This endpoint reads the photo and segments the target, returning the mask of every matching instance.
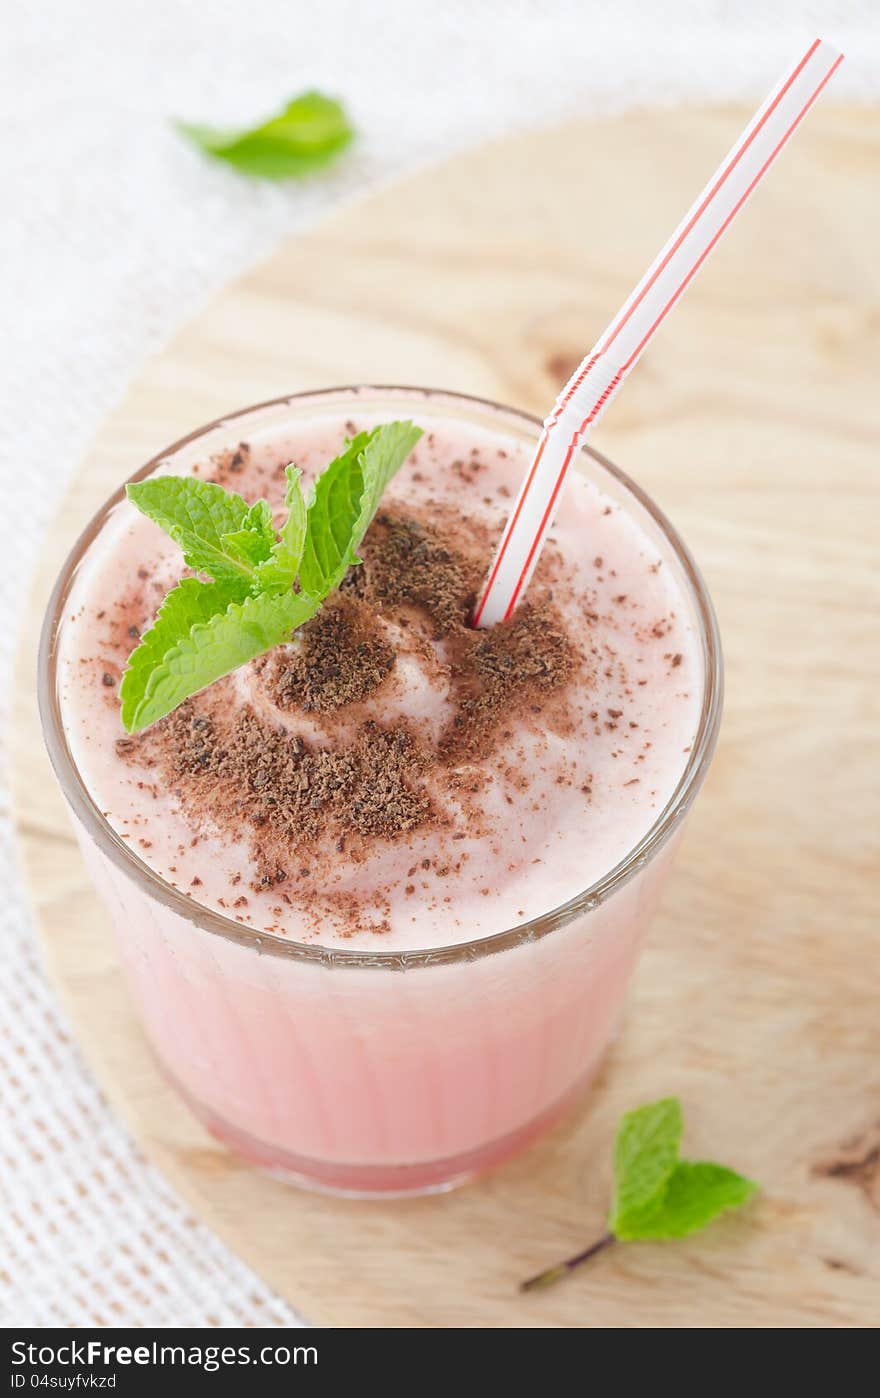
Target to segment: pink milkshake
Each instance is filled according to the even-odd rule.
[[[250,1159],[318,1187],[358,1193],[397,1193],[444,1187],[505,1157],[556,1117],[589,1080],[610,1037],[684,815],[710,759],[720,711],[720,663],[710,604],[688,554],[656,509],[602,459],[583,452],[526,600],[508,624],[477,633],[468,625],[471,608],[537,435],[531,418],[473,400],[412,390],[361,389],[300,396],[234,416],[171,448],[140,474],[192,474],[281,507],[289,461],[313,478],[352,434],[395,417],[412,417],[425,433],[389,488],[346,582],[288,644],[240,667],[137,736],[123,733],[117,689],[129,654],[183,568],[178,548],[125,500],[112,500],[78,544],[49,609],[41,665],[43,715],[50,753],[73,809],[86,860],[112,914],[134,999],[164,1070],[209,1128]]]

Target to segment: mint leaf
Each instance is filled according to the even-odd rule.
[[[353,531],[352,548],[357,550],[373,519],[387,486],[422,436],[422,430],[409,421],[405,420],[382,425],[371,432],[360,462],[363,478],[363,490],[360,514]]]
[[[758,1189],[755,1183],[732,1170],[720,1165],[704,1162],[678,1161],[654,1206],[641,1211],[634,1211],[622,1219],[612,1230],[621,1241],[679,1238],[698,1231],[725,1210],[742,1206]]]
[[[136,678],[129,683],[129,731],[141,730],[170,713],[186,699],[255,657],[289,639],[294,630],[315,615],[320,606],[320,599],[289,591],[284,593],[266,593],[229,604],[225,610],[193,625],[188,634],[177,640],[154,667],[135,665]]]
[[[182,579],[164,598],[152,627],[144,633],[130,657],[119,687],[122,723],[128,732],[144,725],[138,717],[150,675],[157,669],[171,649],[188,636],[194,624],[206,622],[217,613],[224,612],[233,600],[243,601],[246,593],[237,582],[205,583],[193,578]]]
[[[608,1227],[620,1241],[680,1237],[699,1229],[726,1208],[739,1206],[755,1191],[755,1184],[721,1165],[678,1160],[683,1123],[679,1099],[666,1098],[626,1114],[621,1121],[615,1144],[615,1192]]]
[[[295,629],[316,614],[326,596],[338,586],[350,565],[359,561],[356,553],[387,485],[422,434],[411,422],[395,422],[358,435],[318,478],[308,507],[301,492],[299,469],[287,466],[286,520],[276,541],[270,505],[262,499],[249,507],[241,497],[214,484],[187,477],[155,477],[126,487],[131,501],[181,545],[187,565],[215,577],[213,584],[186,578],[167,595],[153,625],[131,656],[120,686],[122,723],[129,732],[141,730],[168,714],[184,700],[246,662],[290,638]]]
[[[315,593],[328,592],[341,581],[355,557],[352,541],[354,527],[359,519],[363,492],[363,476],[359,460],[369,440],[369,433],[364,432],[356,436],[319,476],[312,489],[307,509],[307,529],[300,569],[300,581],[304,590]]]
[[[384,425],[357,435],[317,479],[308,507],[306,540],[300,567],[300,581],[304,591],[325,595],[337,587],[350,566],[358,561],[357,550],[371,522],[385,489],[423,433],[410,422],[404,421]]]
[[[615,1190],[609,1224],[611,1231],[618,1235],[628,1215],[644,1210],[660,1197],[676,1164],[683,1128],[683,1121],[680,1102],[675,1098],[666,1098],[625,1114],[621,1120],[616,1137],[614,1158]]]
[[[207,154],[224,161],[246,175],[274,179],[304,176],[332,161],[352,140],[354,132],[341,103],[314,90],[292,99],[281,113],[252,128],[226,130],[180,122],[176,123],[177,129]]]
[[[275,535],[273,525],[271,508],[265,500],[258,500],[249,510],[244,522],[242,529],[222,535],[220,541],[223,552],[247,565],[256,566],[268,559],[275,545]]]
[[[259,583],[261,588],[292,587],[298,572],[305,543],[307,524],[306,506],[300,485],[301,471],[292,465],[286,467],[287,485],[285,499],[287,516],[278,541],[273,546],[271,554],[259,569]]]
[[[255,534],[252,547],[261,551],[266,558],[274,542],[269,508],[265,501],[252,508],[238,495],[215,484],[190,477],[160,476],[127,485],[126,494],[139,510],[160,526],[183,549],[185,564],[199,572],[207,572],[218,582],[226,579],[254,581],[256,570],[242,536]]]
[[[679,1099],[665,1098],[623,1115],[618,1129],[614,1153],[615,1194],[608,1222],[608,1232],[582,1251],[528,1278],[520,1286],[520,1291],[532,1291],[548,1286],[575,1270],[617,1241],[658,1240],[679,1238],[698,1231],[725,1210],[742,1206],[759,1188],[754,1182],[719,1164],[677,1159],[682,1132],[682,1114]]]

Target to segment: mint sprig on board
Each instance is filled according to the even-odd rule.
[[[128,732],[139,732],[177,708],[184,700],[259,655],[289,640],[296,629],[316,614],[327,597],[339,586],[351,565],[360,563],[357,552],[386,488],[423,433],[409,421],[397,421],[357,435],[317,479],[307,500],[302,494],[299,469],[287,466],[286,519],[276,538],[270,505],[264,499],[250,505],[238,494],[189,476],[158,476],[126,486],[129,500],[180,545],[186,565],[212,579],[184,578],[167,594],[153,623],[131,655],[119,688],[122,724]]]
[[[174,123],[180,132],[209,156],[224,161],[245,175],[277,180],[302,177],[327,165],[347,147],[355,133],[340,102],[315,91],[308,91],[291,100],[281,112],[254,127],[231,130],[182,122]]]
[[[742,1206],[758,1189],[755,1183],[725,1166],[707,1162],[694,1162],[678,1158],[683,1128],[682,1106],[677,1098],[665,1098],[624,1114],[618,1127],[614,1156],[615,1186],[607,1233],[583,1251],[521,1283],[521,1291],[536,1290],[554,1283],[616,1241],[663,1240],[680,1238],[700,1230],[725,1210]]]

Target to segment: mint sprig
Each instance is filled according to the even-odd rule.
[[[681,1105],[677,1098],[666,1098],[623,1115],[615,1142],[615,1192],[608,1224],[613,1235],[621,1241],[678,1238],[699,1230],[726,1209],[741,1206],[757,1189],[751,1181],[720,1165],[678,1159],[683,1125]]]
[[[350,566],[359,562],[357,552],[385,489],[422,434],[411,422],[394,422],[357,435],[317,479],[307,502],[302,495],[299,469],[287,467],[286,519],[276,539],[269,502],[261,500],[250,506],[239,495],[193,477],[157,476],[127,486],[128,498],[181,546],[187,566],[214,579],[183,578],[166,596],[153,623],[131,655],[119,688],[122,724],[129,733],[142,730],[178,707],[184,700],[253,658],[289,640],[294,631],[317,613],[327,596],[339,586]]]
[[[616,1241],[663,1240],[684,1237],[701,1229],[724,1211],[741,1206],[757,1191],[757,1184],[730,1169],[714,1163],[685,1161],[678,1157],[683,1128],[681,1105],[677,1098],[665,1098],[625,1114],[619,1124],[614,1153],[615,1189],[606,1234],[582,1252],[520,1284],[524,1292],[552,1284]]]
[[[246,175],[277,180],[303,176],[330,163],[352,140],[354,131],[340,102],[315,91],[308,91],[292,99],[280,113],[253,127],[232,130],[182,122],[175,123],[178,130],[209,156],[224,161]]]

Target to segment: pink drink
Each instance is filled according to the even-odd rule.
[[[299,691],[282,703],[277,668],[288,662],[302,671],[300,640],[270,665],[255,661],[199,698],[181,715],[157,758],[149,736],[142,747],[122,740],[116,685],[135,636],[181,570],[179,551],[128,504],[114,502],[89,529],[50,609],[43,655],[43,704],[49,750],[75,812],[83,851],[112,915],[133,994],[163,1068],[210,1129],[255,1161],[319,1187],[377,1194],[442,1187],[493,1163],[528,1141],[570,1102],[595,1070],[614,1025],[675,841],[671,839],[704,773],[718,724],[720,697],[715,629],[702,585],[679,541],[654,509],[597,457],[584,454],[584,472],[571,481],[531,594],[537,606],[544,598],[569,645],[567,678],[556,689],[517,691],[508,711],[484,719],[492,738],[448,748],[455,707],[454,638],[409,597],[368,610],[376,653],[391,656],[351,700],[337,694],[330,710]],[[487,560],[529,457],[537,427],[529,418],[469,400],[414,391],[355,390],[288,400],[220,423],[165,454],[146,469],[220,477],[247,498],[283,496],[283,466],[291,459],[309,478],[356,428],[411,415],[426,433],[384,499],[371,540],[413,519],[478,568]],[[242,715],[307,754],[369,749],[387,732],[403,730],[429,755],[403,772],[422,806],[395,826],[320,811],[321,798],[301,807],[289,827],[268,826],[251,770],[240,829],[183,755],[209,727],[225,745]],[[364,578],[381,581],[382,559],[365,550]],[[319,808],[307,839],[298,824],[310,804]]]

